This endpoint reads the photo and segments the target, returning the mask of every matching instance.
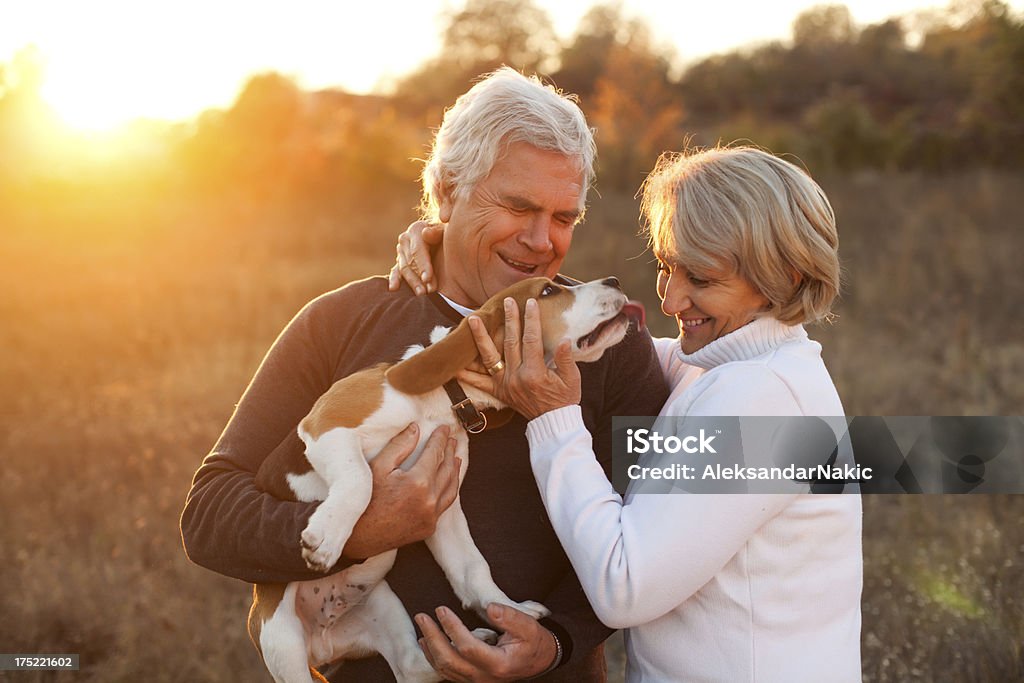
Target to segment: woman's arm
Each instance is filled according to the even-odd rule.
[[[787,495],[723,495],[676,493],[634,495],[625,506],[594,458],[591,440],[577,406],[570,406],[545,414],[529,423],[527,433],[535,477],[551,521],[598,617],[611,628],[625,628],[655,620],[684,602],[717,574],[761,526],[778,513],[794,498]]]
[[[505,359],[508,367],[480,385],[532,419],[527,428],[533,471],[551,522],[598,617],[611,628],[623,628],[651,621],[674,609],[710,580],[740,550],[748,538],[792,500],[792,495],[720,495],[675,493],[634,495],[627,506],[614,490],[594,454],[592,439],[583,421],[574,382],[579,373],[571,362],[551,369],[544,366],[542,355],[524,343],[520,349],[518,317],[514,304],[506,309]],[[739,386],[710,378],[699,391],[716,415],[743,414],[743,380]],[[473,334],[486,366],[500,356],[481,325],[473,325]],[[528,306],[523,337],[539,335],[539,319]],[[787,406],[780,394],[779,410],[792,410],[796,406]],[[774,393],[785,388],[776,383],[769,388]]]
[[[656,354],[664,377],[669,386],[675,386],[681,379],[683,374],[692,367],[682,362],[677,353],[680,349],[680,341],[679,337],[671,338],[662,338],[652,337]]]

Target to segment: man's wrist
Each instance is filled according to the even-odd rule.
[[[548,667],[528,680],[544,677],[565,664],[570,660],[573,650],[573,640],[568,630],[560,623],[550,617],[544,617],[537,622],[552,636],[555,647],[555,655]]]
[[[533,680],[544,676],[555,670],[562,662],[564,654],[563,647],[559,638],[552,630],[545,629],[552,639],[555,646],[555,653],[553,661],[543,671],[525,680]]]

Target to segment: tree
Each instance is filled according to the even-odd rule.
[[[851,171],[866,167],[878,167],[884,164],[886,149],[886,141],[882,130],[859,94],[851,91],[836,93],[823,99],[808,110],[805,116],[805,122],[813,141],[811,148],[820,168]]]
[[[685,113],[678,89],[669,76],[670,55],[653,46],[648,26],[640,20],[630,20],[623,25],[606,57],[604,68],[594,85],[594,93],[589,105],[585,107],[589,120],[597,129],[599,176],[601,186],[624,190],[635,191],[662,151],[681,148],[684,135],[682,128]]]
[[[821,5],[812,8],[798,15],[793,24],[793,38],[795,46],[814,48],[824,47],[852,42],[856,34],[855,26],[849,9],[844,5]]]
[[[557,48],[557,39],[550,19],[546,12],[529,0],[470,0],[463,10],[447,15],[448,24],[443,34],[443,60],[461,69],[471,69],[484,65],[496,67],[505,64],[525,71],[544,72],[550,67],[549,61]]]
[[[426,115],[427,120],[435,125],[443,109],[469,88],[475,78],[506,64],[527,73],[546,73],[551,66],[558,44],[549,16],[531,0],[470,0],[463,10],[444,15],[446,26],[442,33],[442,47],[439,55],[399,82],[395,94],[396,104],[409,115]]]
[[[577,94],[584,102],[593,94],[597,81],[605,71],[610,55],[616,44],[624,21],[620,2],[594,5],[581,19],[572,42],[560,54],[560,67],[553,77],[558,85],[568,91]]]

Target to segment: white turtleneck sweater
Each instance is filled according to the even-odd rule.
[[[860,682],[861,508],[859,495],[627,494],[625,502],[614,490],[596,460],[577,405],[545,413],[529,423],[527,432],[535,477],[553,525],[599,618],[611,628],[626,628],[628,683],[691,681],[756,682]],[[662,416],[840,416],[845,412],[820,355],[820,345],[809,339],[802,326],[787,326],[772,318],[760,318],[690,354],[682,354],[678,339],[654,340],[672,391]]]

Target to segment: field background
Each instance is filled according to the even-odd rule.
[[[340,93],[303,94],[278,75],[256,78],[234,107],[179,128],[133,132],[159,144],[124,143],[122,156],[101,156],[94,141],[49,147],[24,136],[25,112],[39,114],[28,90],[0,90],[0,387],[0,651],[81,653],[81,673],[0,675],[0,680],[165,681],[267,680],[244,630],[250,588],[190,564],[182,552],[177,522],[191,478],[277,332],[309,298],[351,280],[387,271],[397,233],[415,218],[417,163],[440,109],[408,113],[399,96],[359,99]],[[646,301],[653,331],[671,335],[672,321],[658,319],[653,264],[637,234],[636,188],[658,149],[679,148],[686,134],[708,143],[729,132],[800,156],[823,185],[838,214],[846,284],[834,325],[812,327],[850,415],[1020,415],[1024,410],[1024,279],[1020,274],[1024,240],[1024,158],[976,155],[945,167],[963,141],[926,139],[939,151],[916,164],[892,157],[857,157],[839,143],[821,148],[813,118],[771,119],[741,106],[720,127],[710,127],[696,104],[681,109],[663,134],[632,144],[655,124],[628,133],[629,112],[609,87],[582,100],[590,120],[599,119],[603,175],[564,270],[584,279],[617,273],[629,293]],[[864,498],[863,668],[865,681],[1004,681],[1024,679],[1024,496],[873,496]],[[999,17],[1020,36],[1020,20],[997,14],[948,17],[946,42]],[[666,94],[699,104],[684,80],[665,80]],[[621,679],[622,652],[614,641],[608,653],[616,681]],[[1007,147],[1021,138],[1019,118],[1007,134]],[[454,97],[439,86],[438,102]]]

